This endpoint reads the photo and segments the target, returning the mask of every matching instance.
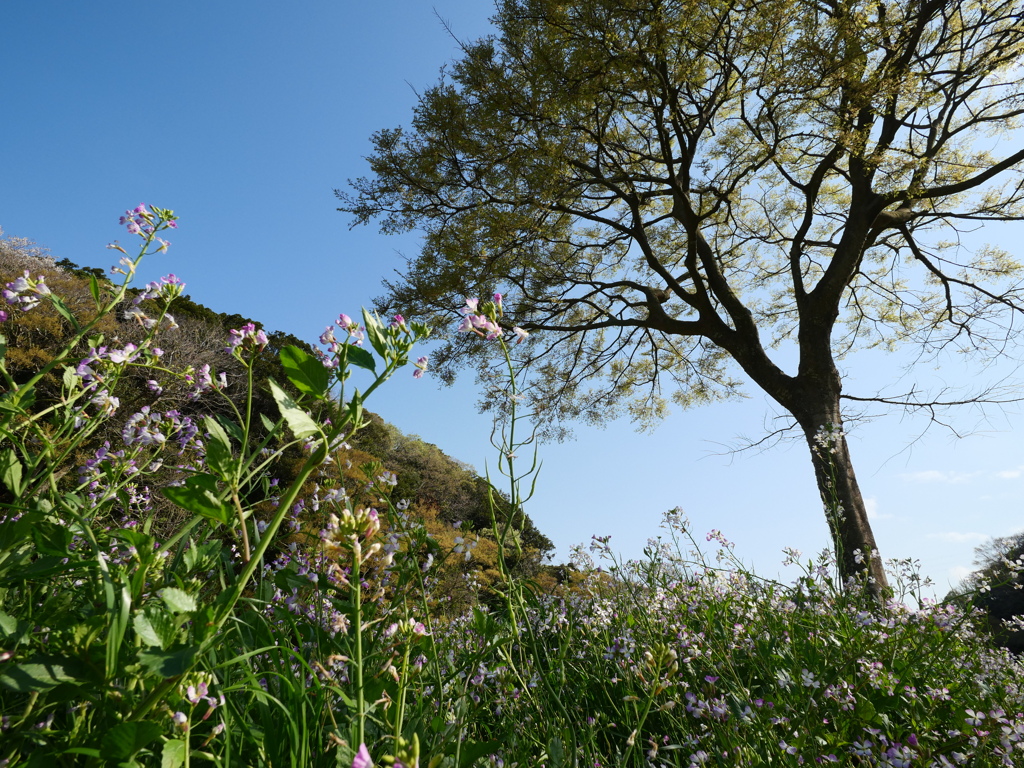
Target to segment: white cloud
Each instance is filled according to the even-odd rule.
[[[892,519],[894,515],[886,513],[879,513],[878,508],[878,502],[876,497],[866,497],[864,500],[867,514],[870,520],[879,520]]]
[[[1024,465],[1023,465],[1011,470],[998,471],[994,473],[995,477],[999,479],[1016,479],[1024,475]]]
[[[972,569],[966,566],[958,565],[949,569],[948,574],[950,584],[955,585],[959,584],[964,579],[968,577],[973,571]]]
[[[985,473],[979,471],[971,472],[964,472],[929,470],[901,474],[902,479],[912,482],[923,483],[962,484],[968,483]]]
[[[980,542],[988,540],[990,536],[986,534],[975,532],[945,532],[941,533],[931,533],[927,534],[927,538],[936,539],[947,542],[958,544]]]

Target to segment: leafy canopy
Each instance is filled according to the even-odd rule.
[[[1021,2],[906,2],[827,0],[507,0],[498,4],[494,36],[463,46],[464,54],[419,101],[411,127],[375,133],[370,175],[338,195],[358,223],[378,219],[385,232],[422,228],[425,244],[380,302],[448,328],[462,297],[507,289],[506,311],[516,324],[537,332],[519,351],[537,379],[533,397],[553,415],[604,419],[625,403],[642,420],[663,412],[665,389],[682,405],[737,393],[729,359],[792,413],[809,387],[839,392],[835,360],[854,348],[919,343],[926,354],[949,348],[999,354],[1009,339],[1007,312],[1021,307],[1021,264],[997,248],[965,249],[957,228],[1021,218],[1023,153],[1005,140],[1024,111],[1024,22]],[[437,366],[445,377],[488,351],[479,337],[450,335]],[[800,353],[799,371],[787,375],[772,349],[791,342]]]

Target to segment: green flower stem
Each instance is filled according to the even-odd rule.
[[[353,549],[353,559],[352,572],[350,576],[350,589],[355,627],[355,654],[354,662],[355,668],[357,731],[357,741],[360,745],[365,743],[365,725],[366,711],[364,696],[363,653],[362,633],[363,629],[361,603],[362,598],[360,569],[361,553]]]

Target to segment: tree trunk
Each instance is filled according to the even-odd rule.
[[[867,592],[879,606],[888,598],[890,590],[868,518],[865,504],[858,485],[848,445],[844,433],[838,398],[832,403],[807,403],[794,414],[803,431],[809,447],[817,483],[831,531],[839,572],[845,586],[851,582],[864,582]]]

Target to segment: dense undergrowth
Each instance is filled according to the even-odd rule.
[[[182,287],[173,275],[132,294],[127,285],[144,255],[164,247],[159,234],[175,224],[172,212],[139,206],[122,221],[143,242],[139,257],[121,259],[122,286],[88,276],[89,294],[64,301],[31,272],[10,282],[5,294],[12,314],[53,311],[51,333],[62,342],[31,361],[4,342],[0,412],[0,502],[0,765],[5,766],[424,766],[790,766],[827,763],[880,766],[1015,766],[1024,761],[1024,678],[1018,661],[989,643],[979,619],[964,608],[928,601],[909,563],[892,564],[896,593],[881,607],[866,598],[856,584],[836,584],[834,555],[806,562],[786,553],[799,574],[791,585],[761,579],[734,560],[731,543],[713,530],[714,557],[703,555],[682,513],[671,511],[643,561],[617,564],[605,539],[579,550],[562,583],[539,582],[522,508],[536,465],[521,469],[514,459],[532,440],[521,431],[511,329],[501,315],[501,300],[468,303],[462,329],[501,345],[508,365],[507,416],[496,446],[507,491],[486,493],[493,519],[487,536],[458,529],[448,537],[401,498],[402,481],[378,463],[349,466],[356,437],[369,420],[361,403],[409,360],[426,329],[399,317],[386,325],[367,312],[360,323],[342,314],[318,353],[300,344],[279,344],[275,374],[254,390],[271,339],[247,322],[224,336],[222,357],[190,367],[171,365],[163,351],[177,324],[168,314]],[[139,392],[140,383],[178,398],[130,410],[118,393]],[[119,312],[136,318],[141,332],[133,340],[102,338]],[[461,568],[487,545],[493,554],[493,574]],[[358,367],[370,384],[355,391],[349,375]],[[112,422],[115,439],[94,443]]]

